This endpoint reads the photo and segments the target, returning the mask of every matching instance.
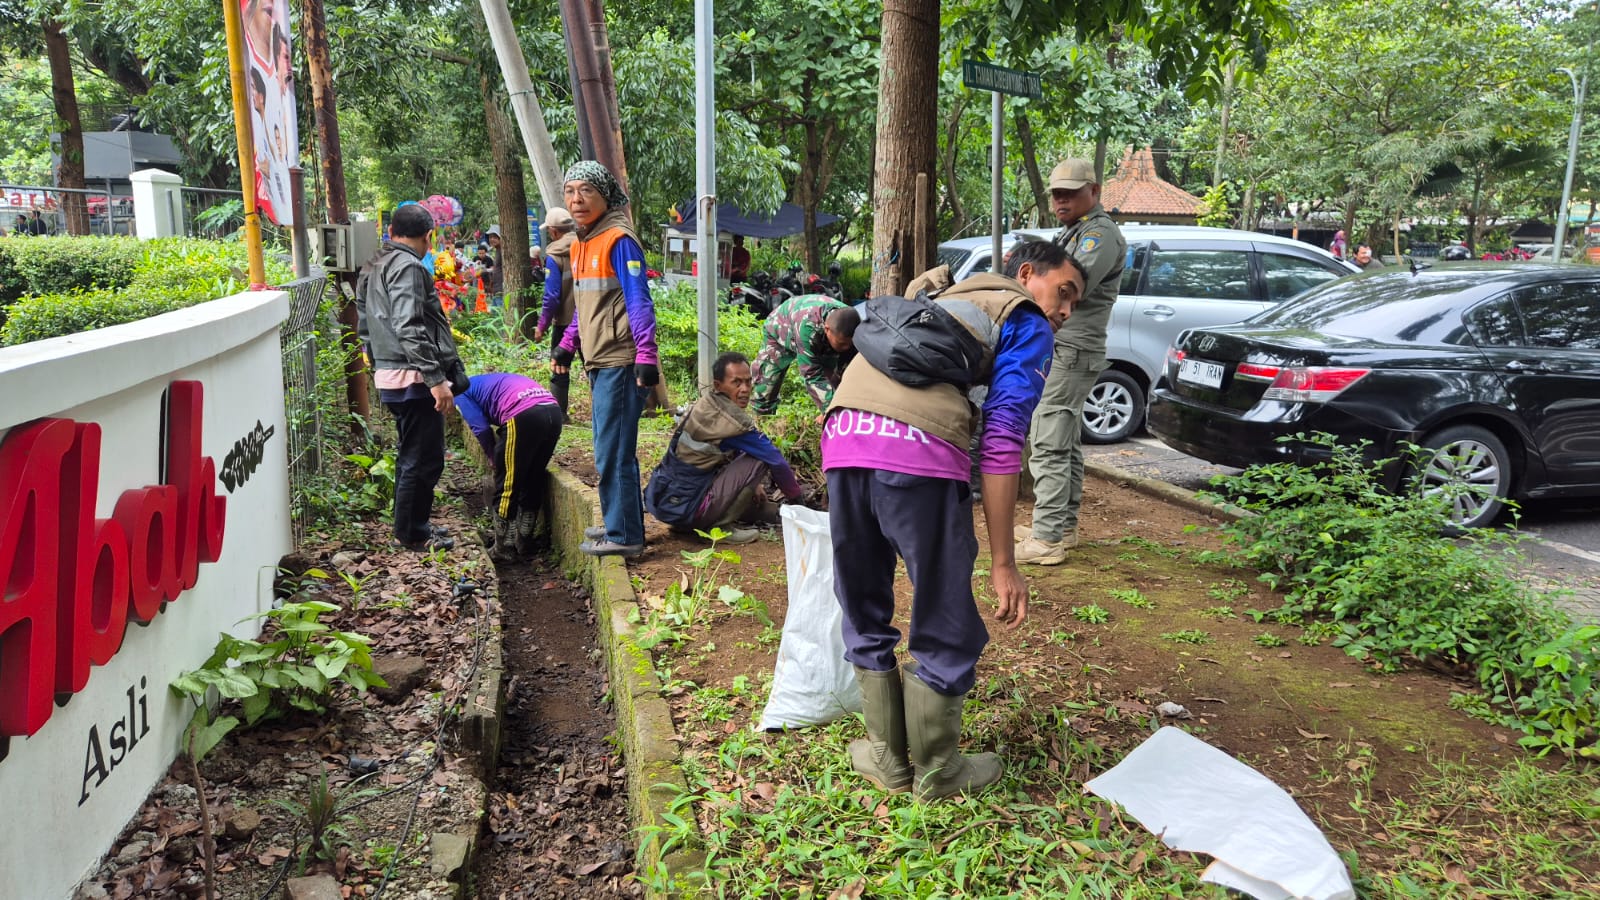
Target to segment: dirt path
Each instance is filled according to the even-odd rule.
[[[508,681],[507,715],[499,770],[490,798],[488,830],[475,872],[476,896],[488,900],[519,898],[605,898],[642,896],[639,886],[628,879],[635,851],[626,829],[625,774],[611,739],[613,724],[605,697],[608,687],[596,640],[595,619],[587,596],[581,588],[551,573],[543,562],[500,565],[505,664]]]

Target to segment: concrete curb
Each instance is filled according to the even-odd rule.
[[[1140,475],[1100,462],[1085,460],[1085,470],[1088,474],[1123,485],[1148,496],[1168,502],[1204,516],[1234,521],[1254,514],[1231,504],[1216,504],[1203,499],[1193,492],[1159,480]]]
[[[639,607],[624,562],[618,557],[590,558],[577,550],[585,528],[598,523],[599,500],[595,491],[564,471],[551,470],[549,517],[552,543],[564,573],[591,589],[601,645],[605,651],[618,731],[622,741],[628,778],[630,818],[633,829],[665,824],[672,802],[689,787],[681,766],[674,724],[649,652],[636,645],[636,627],[628,620]],[[662,853],[659,841],[641,843],[636,861],[636,870],[663,869],[680,885],[685,875],[704,866],[697,829],[693,845]],[[689,812],[681,817],[693,825],[695,817]],[[668,895],[690,892],[683,888]]]

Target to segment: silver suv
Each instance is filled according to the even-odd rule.
[[[1119,296],[1108,328],[1107,363],[1084,407],[1083,438],[1088,443],[1116,443],[1128,438],[1143,426],[1150,388],[1161,373],[1169,345],[1185,329],[1236,323],[1321,283],[1359,270],[1321,249],[1299,241],[1261,233],[1216,228],[1129,225],[1121,227],[1128,249]],[[938,263],[950,265],[955,280],[990,270],[991,237],[946,241],[938,247]],[[1027,229],[1003,236],[1004,250],[1019,240],[1050,240],[1057,229]]]

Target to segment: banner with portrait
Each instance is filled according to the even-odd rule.
[[[288,8],[288,0],[240,0],[245,44],[247,93],[254,146],[256,195],[258,208],[275,224],[286,227],[293,224],[294,211],[291,199],[289,169],[298,165],[298,134]]]

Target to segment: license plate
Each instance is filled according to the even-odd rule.
[[[1185,359],[1180,362],[1177,376],[1179,381],[1190,383],[1214,389],[1220,389],[1225,367],[1219,364],[1192,359]]]

